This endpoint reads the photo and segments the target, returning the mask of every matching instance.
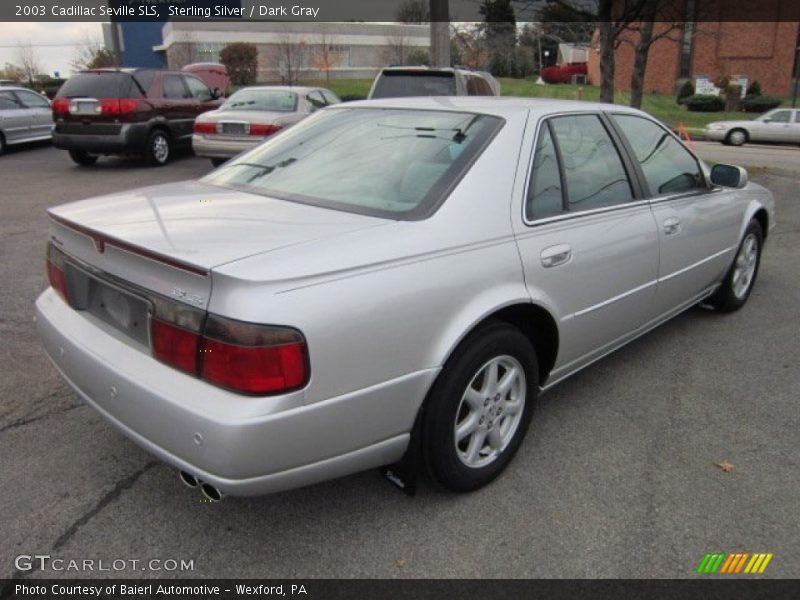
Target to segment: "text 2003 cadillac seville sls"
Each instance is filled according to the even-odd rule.
[[[430,98],[371,101],[330,107],[197,181],[147,188],[53,207],[47,266],[51,285],[36,302],[37,325],[50,358],[83,399],[137,443],[181,471],[183,479],[214,497],[274,492],[400,461],[411,446],[435,481],[452,490],[471,490],[490,482],[509,462],[524,438],[537,394],[699,301],[729,312],[745,304],[756,278],[763,244],[774,223],[773,199],[738,167],[719,165],[710,170],[658,123],[639,111],[611,105],[493,98]]]

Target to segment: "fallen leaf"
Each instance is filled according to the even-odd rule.
[[[396,566],[402,568],[407,563],[407,559],[403,558],[400,559],[396,561]]]
[[[729,473],[733,471],[733,465],[726,460],[723,460],[723,461],[719,463],[715,463],[717,467],[721,469],[724,473]]]

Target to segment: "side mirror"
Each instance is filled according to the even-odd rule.
[[[220,89],[218,88],[214,88],[211,93],[212,100],[214,100],[218,99],[222,97],[222,93]]]
[[[710,179],[713,184],[725,187],[740,189],[746,186],[749,180],[747,171],[743,168],[738,166],[722,164],[715,164],[711,170]]]

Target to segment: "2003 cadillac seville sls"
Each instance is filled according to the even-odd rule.
[[[757,274],[762,247],[775,220],[772,195],[733,165],[708,168],[665,128],[640,111],[612,105],[490,98],[424,98],[371,101],[330,107],[197,181],[151,187],[51,208],[47,268],[51,285],[36,301],[37,325],[48,355],[81,397],[133,440],[179,470],[187,484],[201,483],[212,497],[274,492],[401,461],[411,447],[436,483],[461,492],[487,484],[505,468],[523,440],[538,393],[700,301],[723,312],[738,309],[747,301]]]

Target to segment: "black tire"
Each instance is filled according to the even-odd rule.
[[[724,143],[727,145],[737,146],[741,146],[749,141],[749,135],[744,129],[738,128],[732,130],[726,135]]]
[[[229,159],[219,158],[212,158],[210,159],[212,164],[215,168],[220,166],[225,163]]]
[[[169,134],[163,130],[159,129],[153,129],[148,136],[145,149],[145,159],[148,164],[152,166],[165,166],[171,157],[172,145]]]
[[[494,322],[469,335],[448,360],[429,394],[422,415],[421,439],[423,455],[428,472],[436,483],[449,490],[459,492],[471,491],[488,484],[502,472],[511,460],[522,442],[530,422],[538,388],[538,367],[535,351],[529,340],[517,328],[501,322]],[[523,390],[521,415],[513,432],[514,414],[482,416],[481,423],[496,423],[499,433],[505,423],[504,419],[510,419],[507,440],[499,452],[477,442],[481,452],[487,449],[487,455],[478,454],[478,460],[492,460],[483,466],[469,466],[461,456],[461,452],[468,453],[473,434],[465,437],[467,448],[457,447],[455,428],[458,420],[463,423],[475,413],[464,398],[467,390],[481,375],[484,366],[494,360],[505,360],[509,357],[514,358],[524,374],[524,386],[521,379],[514,389],[518,394]],[[486,398],[483,410],[491,410],[492,399]],[[464,414],[465,420],[458,419]]]
[[[0,155],[4,154],[6,150],[6,144],[4,136],[1,131],[0,134]]]
[[[747,301],[755,283],[758,273],[763,245],[763,233],[760,223],[753,219],[749,224],[739,245],[733,262],[717,291],[705,302],[720,312],[732,312],[741,308]],[[755,243],[755,260],[754,269],[743,292],[740,287],[738,294],[736,284],[737,266],[749,239],[753,239]]]
[[[84,151],[70,150],[69,153],[70,158],[77,164],[81,166],[92,166],[98,161],[98,156],[90,154]]]

